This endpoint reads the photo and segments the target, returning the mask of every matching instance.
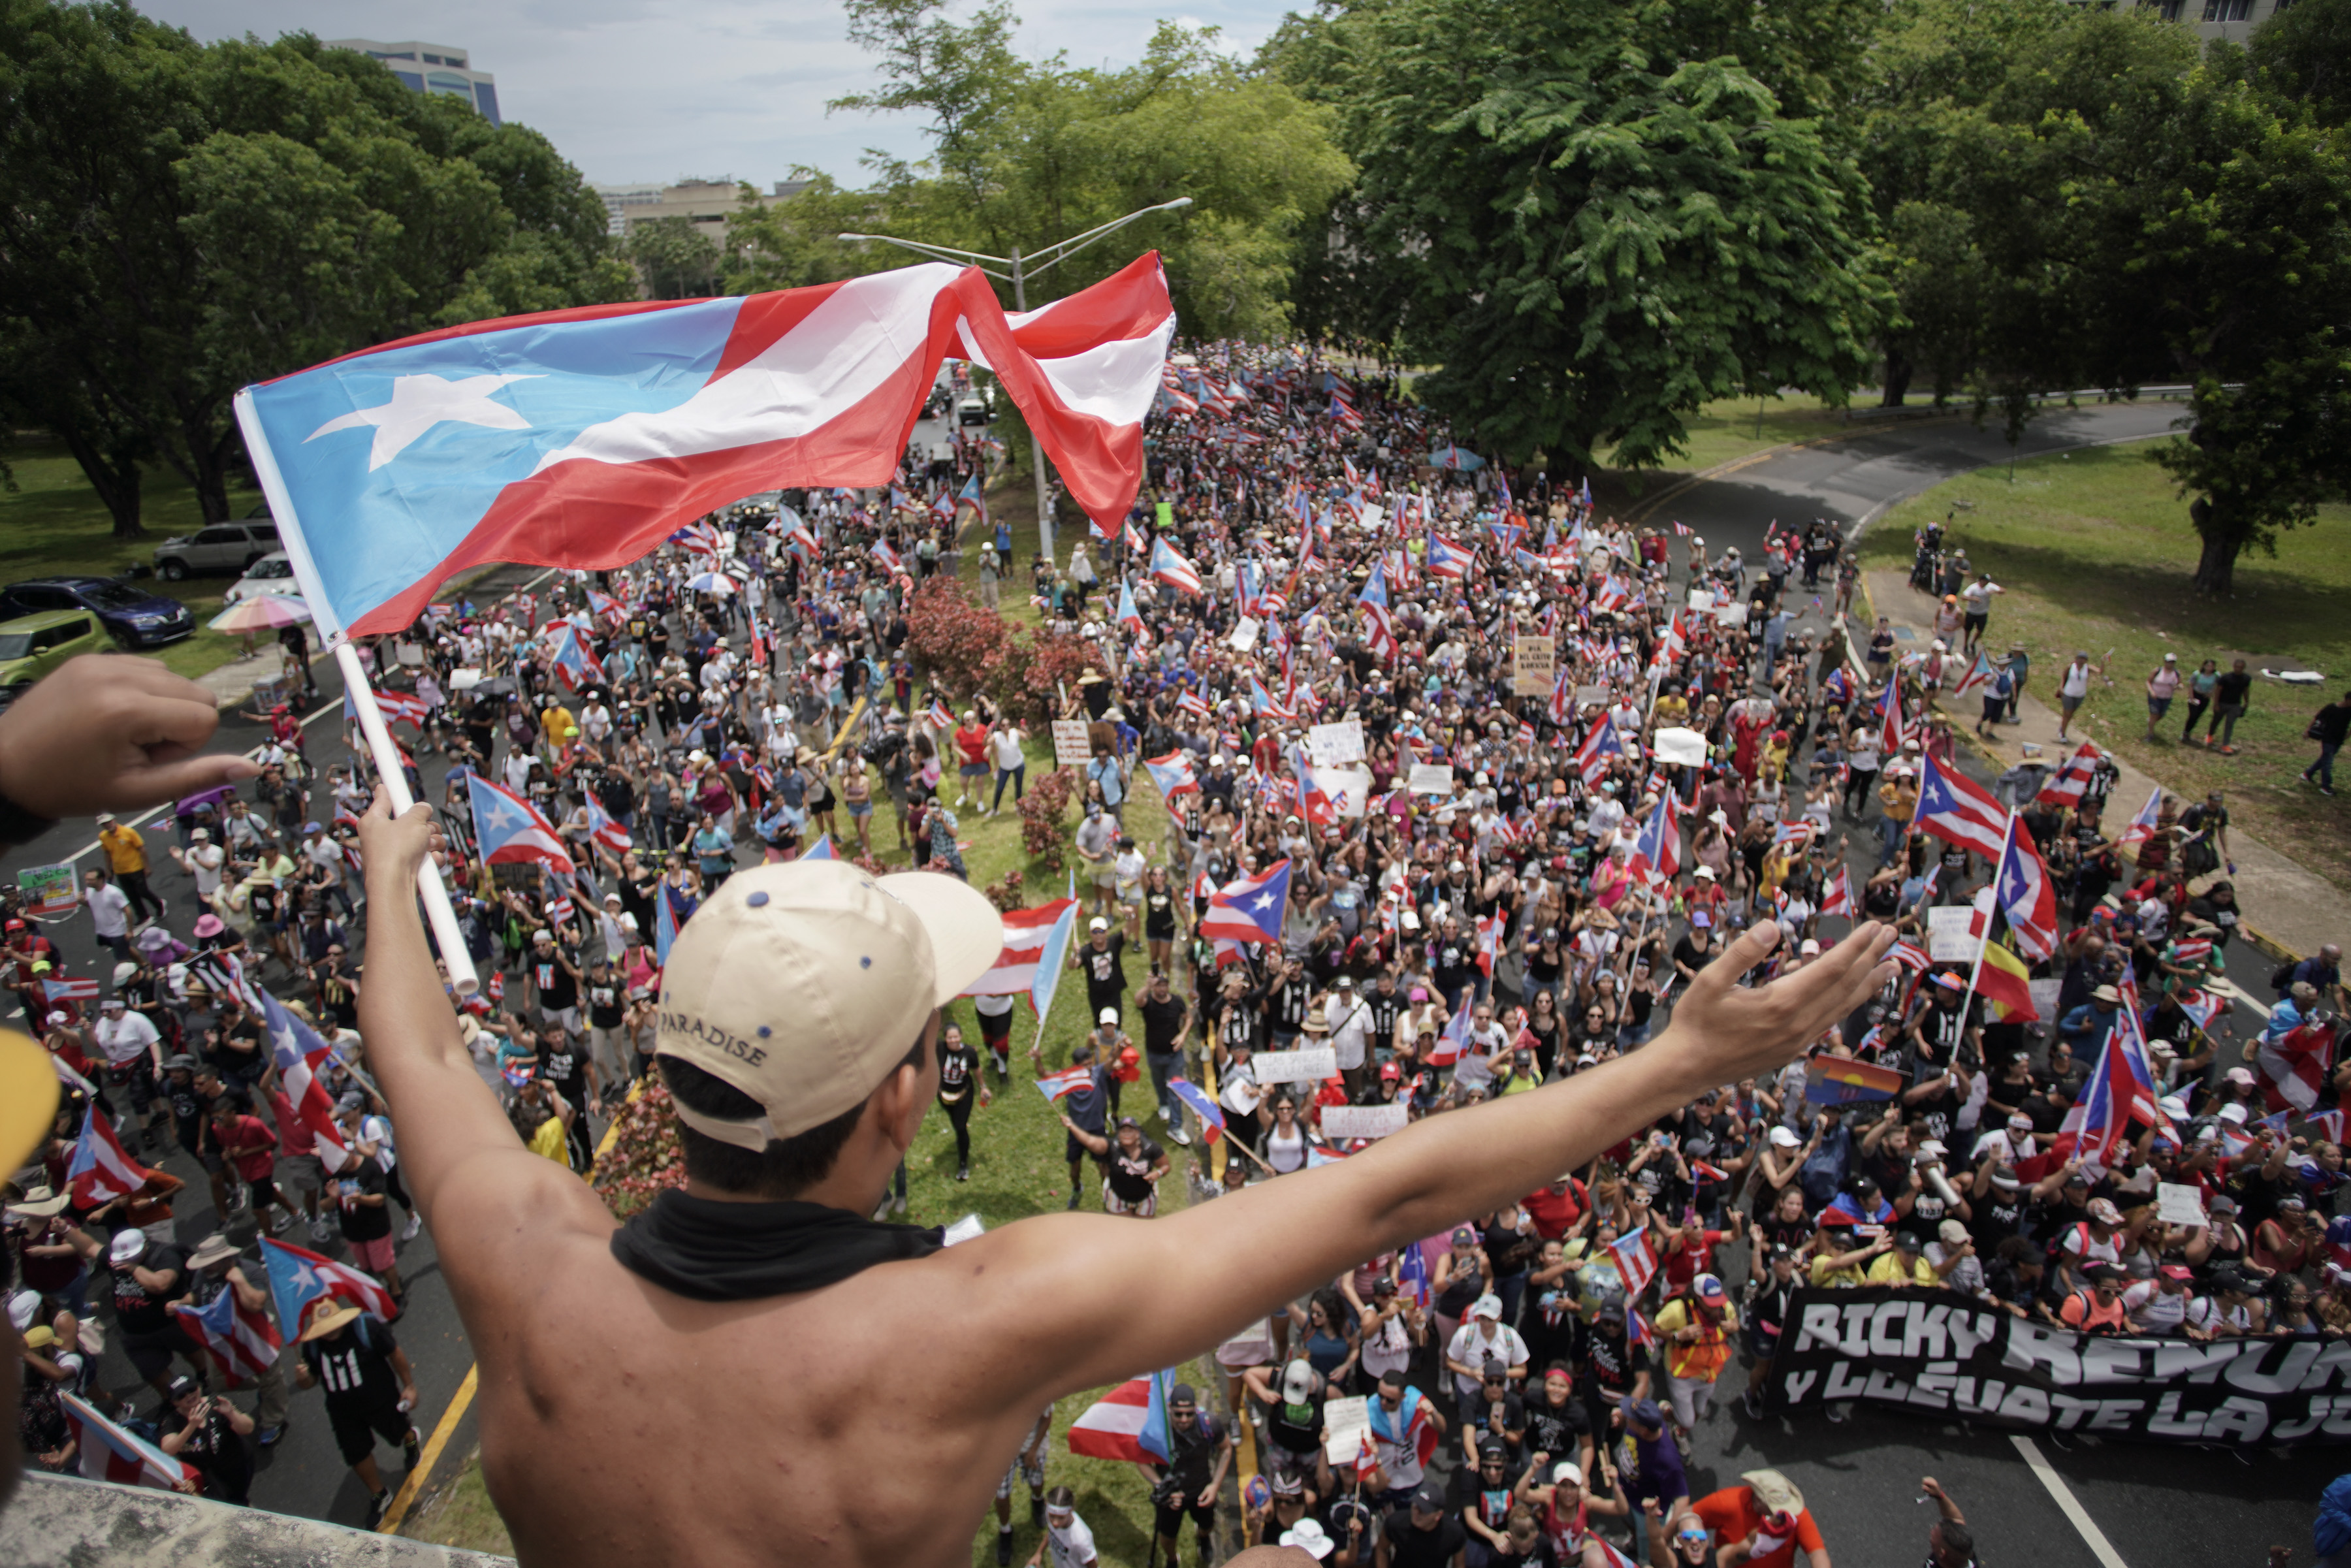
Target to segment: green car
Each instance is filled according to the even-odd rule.
[[[98,652],[111,645],[97,617],[86,611],[50,611],[0,622],[0,707],[5,707],[38,680],[68,660],[81,653]]]

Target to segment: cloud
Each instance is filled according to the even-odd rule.
[[[205,41],[251,33],[266,39],[304,28],[322,37],[415,37],[465,49],[473,68],[495,75],[503,115],[539,130],[594,183],[729,176],[766,186],[799,164],[821,169],[852,184],[862,179],[858,159],[868,147],[912,160],[925,151],[919,120],[905,116],[826,115],[824,102],[876,85],[871,57],[848,41],[841,7],[828,0],[536,0],[486,6],[452,0],[417,0],[395,11],[341,0],[144,0],[148,13]],[[1278,0],[1226,0],[1179,7],[1140,1],[1092,5],[1015,0],[1024,19],[1019,46],[1033,57],[1062,49],[1073,65],[1127,64],[1138,57],[1161,16],[1222,27],[1227,47],[1247,53],[1271,33],[1288,6]]]

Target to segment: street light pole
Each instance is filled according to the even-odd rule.
[[[984,273],[1011,284],[1017,311],[1026,312],[1025,283],[1125,225],[1152,214],[1191,206],[1193,198],[1184,196],[1133,212],[1112,221],[1024,256],[1016,245],[1008,256],[1000,257],[887,235],[844,233],[836,236],[843,241],[887,243],[936,259],[960,265],[977,266]],[[1048,489],[1041,445],[1031,424],[1030,430],[1040,544],[1049,563],[1055,557],[1054,532],[1047,497]]]

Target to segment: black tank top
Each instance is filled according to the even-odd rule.
[[[1483,1291],[1484,1281],[1480,1266],[1473,1256],[1465,1265],[1460,1265],[1437,1300],[1437,1310],[1448,1317],[1458,1318],[1464,1315]]]
[[[1270,1442],[1292,1454],[1310,1455],[1320,1448],[1327,1388],[1306,1405],[1294,1405],[1277,1401],[1270,1406],[1267,1430]]]

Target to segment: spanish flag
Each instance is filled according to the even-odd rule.
[[[2032,1021],[2040,1019],[2030,992],[2028,971],[2023,960],[2007,947],[1988,940],[1983,946],[1977,983],[1978,993],[1989,1004],[1999,1009],[2001,1019]]]

